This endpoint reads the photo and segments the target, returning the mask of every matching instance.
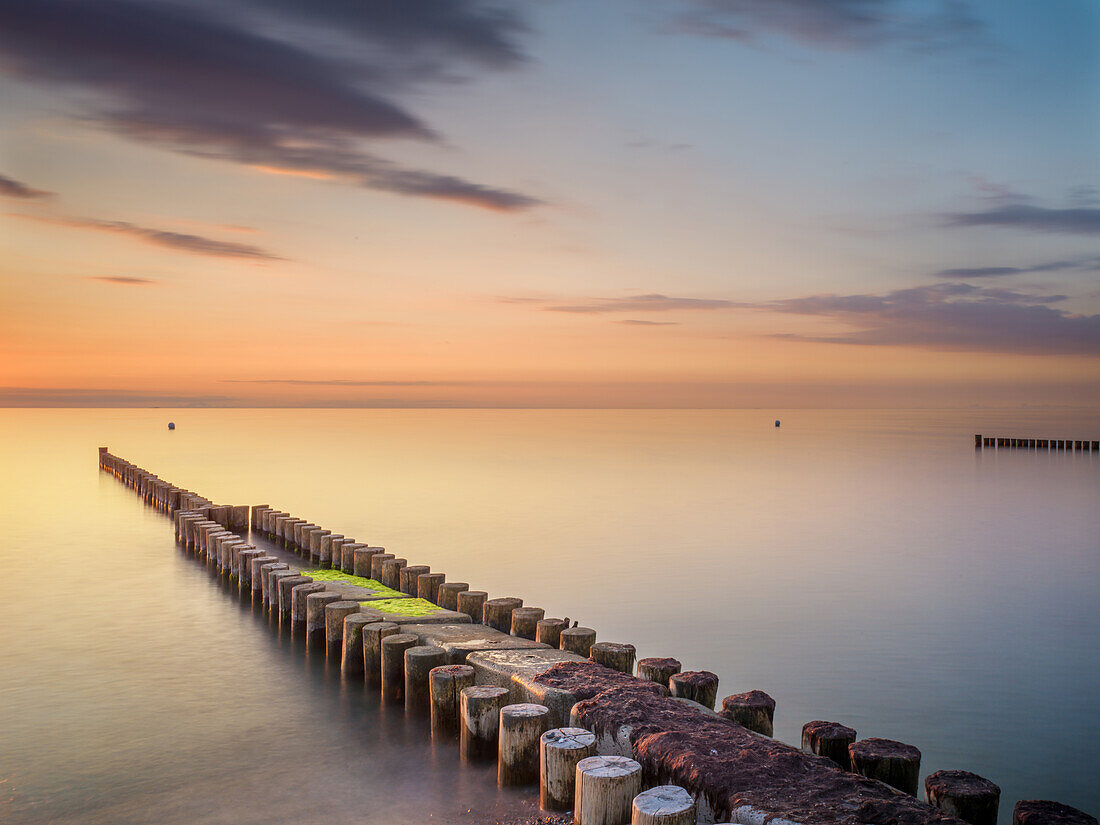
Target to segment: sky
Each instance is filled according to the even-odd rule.
[[[1092,0],[485,0],[0,0],[0,406],[763,407],[1095,406],[1100,403],[1100,7]]]

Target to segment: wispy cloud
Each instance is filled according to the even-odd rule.
[[[1025,293],[1006,289],[980,287],[969,284],[938,284],[893,291],[882,295],[862,294],[843,295],[827,294],[788,299],[755,305],[760,309],[799,315],[825,317],[855,328],[852,332],[815,336],[781,333],[782,338],[823,343],[872,346],[893,345],[956,351],[979,351],[1030,354],[1067,354],[1100,355],[1100,315],[1078,315],[1049,306],[1066,300],[1066,295]]]
[[[954,268],[941,270],[934,275],[941,278],[956,279],[997,278],[1020,274],[1039,273],[1062,271],[1100,271],[1100,256],[1089,256],[1081,258],[1055,261],[1019,267],[1005,266],[978,267],[972,268]]]
[[[1063,208],[1049,208],[1027,203],[1018,202],[1001,204],[991,208],[970,212],[949,213],[943,216],[945,225],[952,227],[998,227],[1029,231],[1077,234],[1100,234],[1100,207],[1078,206]]]
[[[216,257],[239,258],[261,261],[274,261],[282,259],[257,246],[235,242],[223,241],[202,236],[145,227],[126,221],[116,221],[82,217],[57,217],[16,213],[8,213],[10,217],[60,226],[84,229],[128,236],[150,244],[180,251]]]
[[[615,323],[632,326],[662,326],[679,325],[679,322],[646,320],[642,319],[625,319],[615,321]]]
[[[184,6],[150,0],[37,0],[33,3],[0,0],[0,67],[25,81],[94,91],[103,104],[77,114],[117,134],[194,156],[217,159],[273,171],[314,174],[377,190],[443,200],[499,211],[521,210],[541,203],[538,198],[449,175],[398,166],[365,149],[364,142],[396,138],[439,143],[439,135],[397,99],[416,83],[455,81],[450,65],[474,64],[499,68],[522,62],[516,38],[524,29],[514,12],[494,11],[473,0],[435,0],[414,4],[328,0],[307,4],[278,0],[256,0],[251,4],[196,3]],[[259,33],[280,30],[286,40]]]
[[[0,174],[0,196],[22,199],[38,199],[52,196],[54,193],[33,188],[24,183],[4,175]]]
[[[547,311],[564,313],[593,314],[631,312],[656,312],[710,310],[718,310],[733,307],[734,303],[728,300],[718,299],[668,296],[663,294],[655,293],[615,298],[582,299],[572,303],[546,305],[541,308]]]
[[[156,280],[147,278],[128,276],[90,276],[85,279],[116,285],[133,286],[146,286],[159,284],[160,282]]]
[[[466,382],[447,381],[409,380],[405,381],[383,380],[324,379],[277,378],[279,379],[224,379],[221,383],[272,385],[346,387],[407,387],[430,386],[453,386],[460,385]]]

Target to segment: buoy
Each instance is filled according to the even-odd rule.
[[[774,423],[775,427],[778,428],[782,425],[781,424],[780,420],[776,419]]]
[[[169,422],[168,425],[168,429],[170,430],[174,430],[175,426],[174,422]],[[778,427],[778,422],[777,425]]]

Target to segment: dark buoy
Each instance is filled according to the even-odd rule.
[[[781,421],[777,419],[774,423],[775,427],[778,428],[781,426]]]
[[[170,430],[174,430],[175,426],[174,422],[169,422],[168,425],[168,429]]]

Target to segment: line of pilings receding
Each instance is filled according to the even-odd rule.
[[[991,437],[980,434],[974,434],[975,448],[980,450],[984,448],[1015,449],[1026,449],[1055,451],[1100,452],[1100,440],[1048,439],[1027,438],[1019,437]]]
[[[438,572],[267,505],[219,505],[100,448],[99,465],[173,521],[177,541],[190,556],[206,565],[226,588],[270,615],[278,631],[303,637],[306,648],[330,659],[346,678],[366,681],[393,710],[430,716],[432,737],[456,743],[465,759],[496,759],[499,784],[537,787],[542,809],[573,812],[576,825],[688,825],[698,822],[820,821],[820,798],[838,800],[833,821],[839,825],[891,820],[903,825],[996,824],[1000,790],[994,783],[968,771],[940,770],[924,778],[926,802],[916,800],[921,752],[911,745],[883,738],[858,739],[856,731],[840,723],[817,720],[804,724],[800,749],[773,740],[774,699],[758,689],[726,697],[716,709],[718,676],[706,670],[684,671],[676,658],[637,658],[633,644],[596,641],[596,631],[525,605],[520,598],[492,598]],[[1094,817],[1055,802],[1031,800],[1015,804],[1013,825],[1100,825]]]

